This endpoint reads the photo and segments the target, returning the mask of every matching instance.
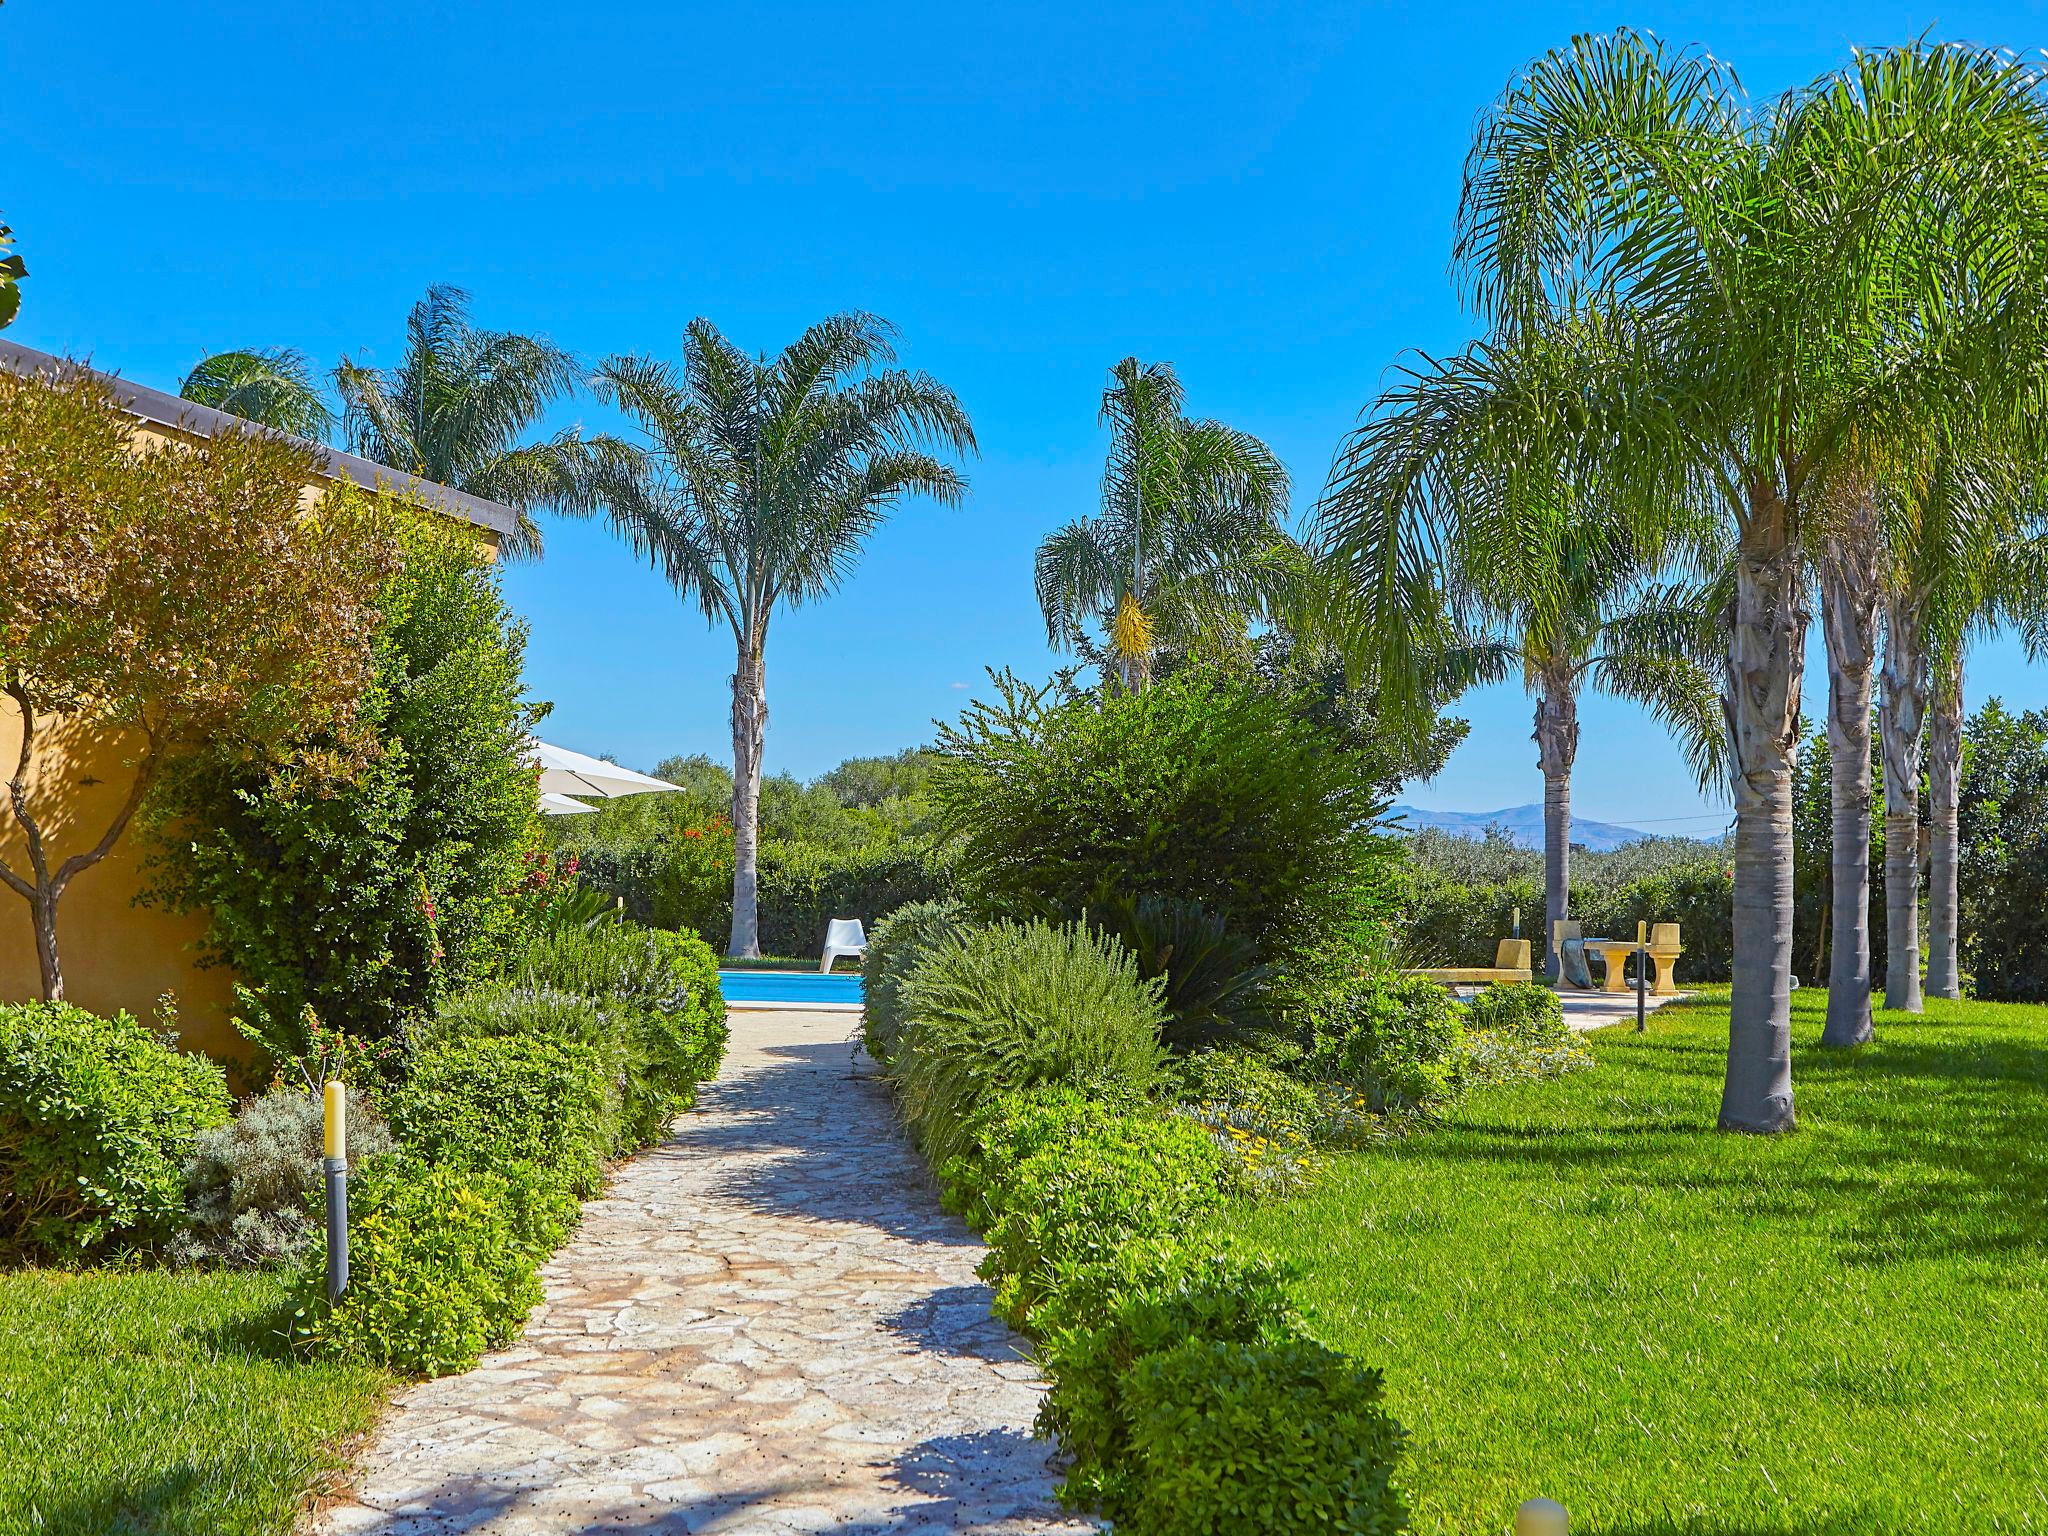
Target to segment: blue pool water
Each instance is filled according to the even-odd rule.
[[[858,1005],[863,1001],[861,976],[857,973],[830,974],[771,971],[723,971],[719,973],[722,993],[728,1002],[774,1002],[796,1006],[825,1003]]]

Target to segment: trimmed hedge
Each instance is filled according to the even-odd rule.
[[[65,1003],[0,1004],[0,1247],[74,1262],[116,1243],[146,1244],[170,1236],[184,1219],[184,1166],[200,1133],[230,1120],[230,1102],[224,1074],[216,1064],[177,1050],[125,1012],[106,1019]]]
[[[613,1141],[616,1109],[603,1055],[596,1047],[539,1035],[472,1038],[425,1051],[414,1059],[411,1076],[391,1102],[391,1124],[408,1154],[423,1163],[489,1169],[520,1163],[530,1166],[539,1178],[581,1198],[596,1194],[601,1186],[602,1163]]]

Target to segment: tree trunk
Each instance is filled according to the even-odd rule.
[[[42,996],[46,1001],[59,1002],[64,999],[65,993],[56,933],[56,894],[44,887],[39,889],[31,901],[32,918]]]
[[[1953,1000],[1960,997],[1958,938],[1959,811],[1963,716],[1961,651],[1943,662],[1933,693],[1928,736],[1928,771],[1930,791],[1931,849],[1929,897],[1928,995]]]
[[[1929,686],[1924,624],[1925,592],[1915,588],[1887,598],[1880,732],[1885,784],[1885,858],[1887,933],[1885,1007],[1913,1012],[1922,1012],[1919,933],[1919,782]]]
[[[1556,924],[1568,917],[1571,825],[1570,781],[1580,736],[1576,710],[1576,682],[1568,668],[1546,670],[1535,708],[1534,738],[1539,748],[1539,764],[1544,780],[1545,895],[1544,966],[1546,976],[1555,983],[1561,975],[1561,959],[1556,942]]]
[[[740,648],[732,681],[732,728],[734,763],[732,814],[735,865],[733,881],[732,922],[727,953],[730,958],[759,958],[760,952],[758,901],[758,813],[767,716],[764,645],[758,637]]]
[[[1872,1037],[1869,901],[1872,790],[1870,760],[1872,686],[1880,580],[1873,537],[1848,537],[1831,540],[1820,566],[1821,606],[1829,680],[1827,732],[1830,755],[1832,818],[1830,873],[1830,929],[1827,1010],[1822,1045],[1844,1047],[1862,1044]]]
[[[1790,1064],[1790,990],[1793,898],[1792,808],[1807,612],[1799,551],[1792,539],[1791,511],[1770,487],[1752,492],[1750,523],[1739,551],[1724,705],[1733,757],[1737,825],[1733,917],[1733,980],[1730,1042],[1719,1123],[1722,1129],[1768,1134],[1792,1129],[1796,1122]]]

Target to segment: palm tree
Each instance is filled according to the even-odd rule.
[[[1130,356],[1112,367],[1098,418],[1112,431],[1098,514],[1076,520],[1048,536],[1036,552],[1036,590],[1052,645],[1083,649],[1091,622],[1108,624],[1108,652],[1122,686],[1136,690],[1148,679],[1154,646],[1164,640],[1199,650],[1211,642],[1241,639],[1249,618],[1267,614],[1284,573],[1293,568],[1292,547],[1281,528],[1290,490],[1287,472],[1271,449],[1256,437],[1212,420],[1191,420],[1183,414],[1184,391],[1170,364],[1145,364]]]
[[[975,451],[969,418],[951,391],[925,375],[894,368],[893,327],[869,314],[847,313],[820,321],[774,358],[750,359],[701,317],[687,328],[681,367],[636,356],[615,356],[601,364],[594,387],[636,421],[646,441],[584,481],[584,504],[605,509],[617,530],[713,622],[728,625],[737,650],[732,690],[734,889],[729,956],[758,956],[758,813],[766,724],[765,651],[770,621],[779,605],[795,606],[831,594],[849,574],[863,542],[903,498],[918,492],[955,506],[965,492],[964,477],[930,450]]]
[[[344,357],[332,376],[344,406],[343,435],[351,450],[377,463],[512,507],[519,513],[519,525],[502,547],[508,557],[538,557],[543,541],[531,514],[543,509],[583,516],[591,509],[583,487],[616,461],[627,445],[607,436],[586,438],[573,426],[540,441],[520,441],[548,408],[577,388],[582,374],[573,355],[542,338],[476,329],[469,323],[469,294],[456,287],[436,283],[408,314],[406,352],[395,369],[380,370]]]
[[[1440,691],[1502,680],[1518,669],[1535,703],[1535,740],[1544,781],[1546,970],[1557,978],[1556,924],[1569,915],[1571,782],[1579,742],[1578,705],[1584,687],[1640,703],[1674,731],[1702,784],[1719,777],[1721,732],[1712,657],[1715,633],[1704,585],[1689,590],[1653,582],[1662,555],[1707,554],[1704,527],[1680,531],[1669,550],[1646,551],[1606,499],[1596,471],[1570,433],[1557,429],[1589,358],[1601,345],[1597,326],[1587,323],[1528,333],[1503,346],[1473,345],[1451,359],[1404,367],[1345,446],[1318,512],[1320,559],[1330,579],[1379,587],[1404,560],[1425,576],[1379,616],[1377,641],[1394,625],[1409,656],[1427,656]],[[1369,669],[1375,659],[1355,631],[1345,647]]]
[[[272,429],[316,441],[323,441],[334,424],[334,416],[322,395],[309,358],[294,348],[227,350],[205,356],[187,375],[180,388],[181,398],[218,409]]]
[[[1862,55],[1840,73],[1755,111],[1724,64],[1627,32],[1581,39],[1534,62],[1483,119],[1467,168],[1453,257],[1483,312],[1505,332],[1537,325],[1556,306],[1612,311],[1626,349],[1582,404],[1616,501],[1647,527],[1676,521],[1707,501],[1726,519],[1735,564],[1724,690],[1737,821],[1731,1038],[1719,1123],[1725,1128],[1769,1133],[1794,1126],[1789,1007],[1792,918],[1792,791],[1806,626],[1809,505],[1955,410],[1983,407],[2003,390],[2014,365],[1985,339],[2000,319],[2032,306],[2029,278],[2048,174],[2039,74],[1999,54],[1926,46]]]

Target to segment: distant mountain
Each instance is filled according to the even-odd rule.
[[[1484,812],[1431,811],[1403,805],[1393,806],[1393,813],[1403,818],[1407,830],[1431,828],[1479,839],[1490,824],[1503,826],[1518,846],[1539,851],[1543,845],[1543,807],[1539,804],[1529,804],[1500,810]],[[1606,823],[1574,817],[1571,829],[1571,843],[1595,852],[1606,852],[1658,834],[1617,824]]]

